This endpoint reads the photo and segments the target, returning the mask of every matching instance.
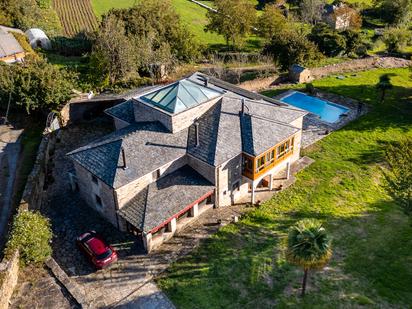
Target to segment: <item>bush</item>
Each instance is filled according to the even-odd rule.
[[[11,234],[6,246],[6,254],[8,255],[12,254],[15,250],[19,250],[20,254],[20,259],[23,265],[42,263],[51,255],[52,251],[50,244],[52,237],[52,233],[49,220],[41,215],[40,213],[28,211],[20,211],[14,218]]]
[[[304,34],[299,33],[296,29],[291,29],[284,31],[275,34],[272,39],[271,42],[266,45],[263,52],[273,57],[274,60],[277,61],[284,70],[288,69],[293,64],[299,64],[305,66],[313,65],[323,57],[315,44],[307,39]]]
[[[402,49],[407,46],[407,45],[411,39],[411,31],[407,29],[399,28],[389,28],[385,30],[385,31],[382,39],[386,46],[388,52],[401,52],[401,48]]]
[[[332,57],[336,56],[344,52],[346,48],[346,44],[345,37],[340,34],[335,30],[331,29],[327,24],[323,23],[318,23],[313,28],[310,35],[309,34],[309,39],[317,45],[319,49],[323,54],[327,56]]]

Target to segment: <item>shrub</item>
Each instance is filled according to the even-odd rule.
[[[314,26],[308,38],[317,45],[319,49],[324,55],[333,57],[338,55],[345,51],[346,47],[346,42],[344,37],[336,31],[332,29],[324,23],[319,23],[315,26]]]
[[[411,35],[411,31],[407,29],[399,28],[387,28],[384,33],[382,39],[386,46],[388,52],[400,52],[409,42]]]
[[[323,57],[315,44],[307,39],[304,34],[299,33],[296,29],[290,29],[275,34],[270,42],[265,47],[263,52],[273,57],[273,59],[279,63],[282,68],[286,70],[293,64],[297,63],[301,65],[308,66],[312,65],[318,61]]]
[[[23,265],[42,263],[51,255],[52,251],[50,244],[52,237],[52,233],[49,220],[41,215],[40,213],[28,211],[20,211],[14,218],[11,234],[6,246],[6,254],[8,255],[12,254],[15,250],[19,250],[20,254],[20,259]]]

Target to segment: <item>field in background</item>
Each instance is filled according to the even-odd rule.
[[[80,32],[85,31],[91,31],[95,30],[98,26],[97,18],[93,11],[90,0],[53,0],[53,6],[57,13],[59,17],[64,30],[64,34],[69,37],[73,37]]]

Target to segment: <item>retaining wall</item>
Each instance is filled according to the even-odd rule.
[[[19,254],[17,250],[9,260],[4,259],[0,265],[0,309],[7,309],[9,306],[9,302],[13,293],[15,286],[17,285],[19,269]]]

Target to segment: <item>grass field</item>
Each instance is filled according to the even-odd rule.
[[[225,43],[223,36],[217,34],[204,31],[204,28],[207,23],[206,14],[207,10],[187,0],[171,0],[174,7],[184,23],[203,45],[207,45],[213,49],[221,48]],[[100,17],[112,8],[125,8],[133,6],[137,0],[91,0],[93,9],[97,17]],[[252,35],[246,42],[246,49],[253,50],[260,46],[261,39]],[[207,1],[203,2],[207,4]],[[255,0],[250,1],[256,2]]]
[[[53,7],[56,11],[58,15],[64,30],[64,34],[69,37],[72,37],[82,31],[92,31],[96,29],[98,25],[96,16],[92,8],[90,0],[53,0]]]
[[[407,135],[412,136],[412,83],[408,69],[378,69],[367,72],[359,73],[342,80],[330,77],[313,82],[316,88],[364,101],[374,107],[369,114],[336,132],[303,152],[317,161],[298,175],[295,185],[276,196],[236,224],[232,224],[223,228],[188,256],[177,262],[156,282],[179,308],[323,308],[408,308],[412,302],[412,227],[411,222],[390,199],[382,185],[383,148],[386,143],[400,140]],[[327,268],[310,276],[309,292],[304,301],[298,296],[302,273],[300,269],[290,265],[285,260],[285,244],[288,227],[301,218],[316,218],[323,221],[333,237],[334,255]],[[387,73],[392,74],[393,89],[389,91],[386,103],[378,103],[379,94],[374,88],[380,76]]]

